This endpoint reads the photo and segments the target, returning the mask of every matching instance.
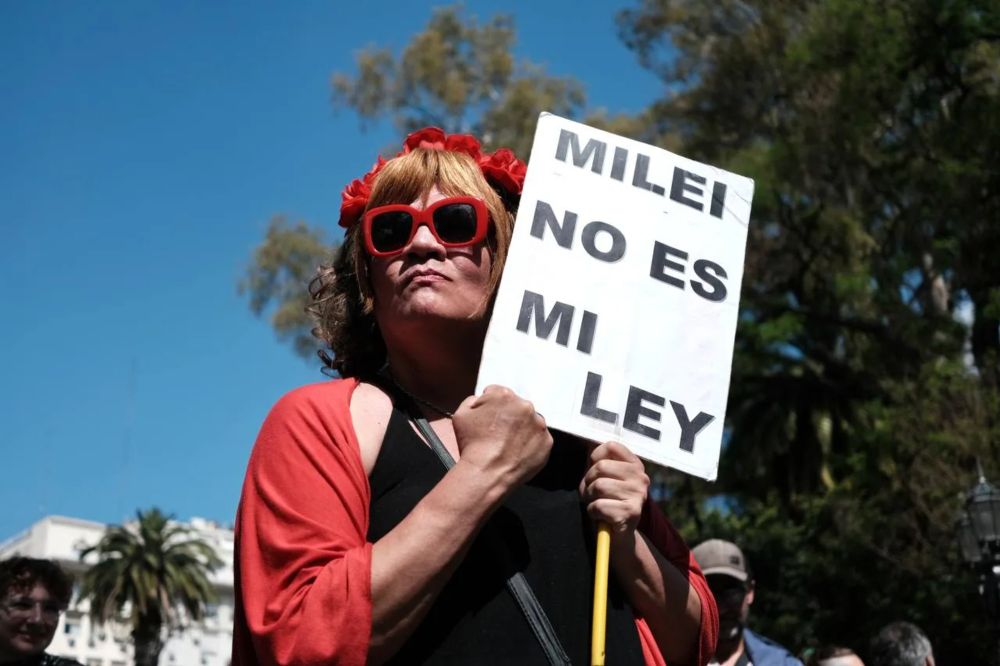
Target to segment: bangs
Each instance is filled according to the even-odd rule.
[[[366,210],[378,206],[390,204],[408,204],[425,195],[436,185],[445,196],[474,195],[489,203],[497,195],[484,178],[476,163],[468,155],[433,149],[417,149],[389,161],[376,177]]]

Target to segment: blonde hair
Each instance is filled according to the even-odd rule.
[[[374,302],[369,273],[369,260],[361,236],[361,224],[355,224],[348,230],[331,266],[321,266],[309,287],[312,302],[308,310],[317,323],[312,333],[321,340],[333,355],[322,349],[319,354],[325,366],[343,376],[364,376],[375,372],[384,364],[386,349],[373,314]],[[517,202],[509,197],[503,198],[489,185],[475,161],[463,153],[424,148],[418,148],[388,162],[376,176],[365,210],[390,203],[409,203],[424,196],[436,185],[443,194],[450,196],[470,195],[480,197],[485,203],[492,222],[487,244],[492,256],[491,272],[485,300],[492,299],[501,277],[510,242]]]

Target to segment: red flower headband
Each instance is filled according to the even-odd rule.
[[[506,148],[501,148],[491,154],[482,154],[478,140],[474,136],[463,134],[447,134],[439,128],[429,127],[411,133],[406,139],[402,150],[397,157],[408,153],[417,148],[426,148],[463,153],[473,158],[479,166],[486,179],[492,186],[512,195],[519,195],[522,191],[527,165],[516,158],[513,152]],[[375,177],[387,162],[380,155],[375,165],[362,179],[354,179],[342,192],[340,227],[349,228],[360,220],[371,194],[371,187]]]

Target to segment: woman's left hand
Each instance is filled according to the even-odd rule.
[[[620,443],[612,441],[597,445],[591,450],[589,458],[590,465],[580,485],[580,492],[590,516],[596,521],[607,523],[614,534],[634,531],[639,521],[646,498],[650,482],[641,459]]]
[[[645,619],[666,663],[694,663],[699,651],[703,612],[715,614],[715,608],[707,588],[702,589],[711,605],[703,611],[701,593],[691,583],[696,577],[687,570],[688,555],[684,546],[680,545],[683,567],[673,563],[666,552],[660,552],[650,539],[637,529],[647,497],[649,480],[641,460],[620,443],[609,442],[595,446],[590,453],[590,465],[580,485],[580,491],[591,518],[610,525],[611,539],[610,567],[636,615]]]

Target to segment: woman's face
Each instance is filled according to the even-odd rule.
[[[445,248],[425,225],[421,225],[408,245],[397,255],[387,258],[371,258],[371,278],[375,307],[375,315],[384,336],[389,338],[393,327],[407,327],[423,319],[450,320],[456,324],[474,322],[482,326],[486,305],[493,258],[485,243],[455,248]],[[409,203],[415,208],[422,209],[446,197],[435,185],[425,197]]]

